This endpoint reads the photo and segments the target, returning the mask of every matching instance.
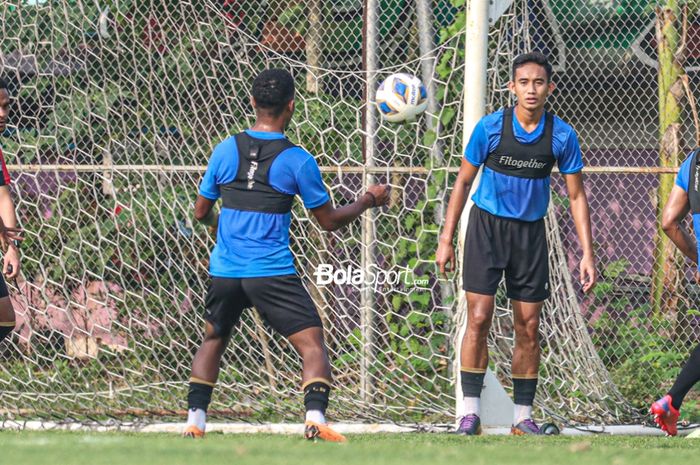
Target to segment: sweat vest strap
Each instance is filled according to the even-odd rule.
[[[231,209],[269,213],[290,213],[294,196],[277,191],[270,185],[268,176],[270,167],[276,158],[284,151],[296,146],[285,138],[272,140],[257,139],[250,136],[243,131],[235,136],[239,157],[238,169],[235,179],[231,182],[221,186],[222,207]]]

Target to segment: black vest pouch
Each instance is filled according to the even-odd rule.
[[[296,146],[286,139],[265,140],[253,138],[243,131],[235,136],[239,157],[238,169],[235,179],[231,182],[221,186],[221,195],[224,208],[267,213],[290,213],[294,196],[277,191],[270,185],[268,176],[270,167],[277,157],[284,151]]]
[[[700,213],[700,191],[699,187],[700,181],[700,167],[698,164],[698,152],[700,152],[700,148],[694,150],[691,154],[692,159],[690,163],[690,173],[688,187],[688,195],[691,213],[696,214]]]
[[[489,153],[484,166],[505,175],[527,178],[546,178],[550,175],[556,161],[552,150],[553,118],[552,113],[545,112],[545,124],[542,136],[534,144],[523,144],[517,141],[513,132],[513,124],[514,110],[512,107],[504,110],[500,143],[495,150]]]

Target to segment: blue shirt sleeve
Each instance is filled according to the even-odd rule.
[[[307,160],[302,164],[296,172],[295,177],[299,194],[304,204],[305,208],[312,209],[327,203],[330,199],[323,182],[320,170],[316,161],[311,155]]]
[[[690,178],[692,161],[693,157],[691,152],[683,163],[682,163],[676,178],[675,184],[688,193]],[[700,237],[697,235],[700,230],[700,214],[692,214],[693,230],[694,228],[696,239],[696,245],[699,256],[700,256]],[[697,266],[697,271],[700,272],[700,262]]]
[[[696,246],[698,254],[698,257],[700,257],[700,241],[698,237],[698,233],[696,232],[700,231],[700,214],[693,214],[692,216],[693,228],[695,232],[696,240]],[[700,263],[699,261],[696,268],[699,273],[700,271]]]
[[[204,197],[211,200],[219,200],[220,194],[218,178],[218,174],[222,158],[224,153],[223,144],[219,144],[215,148],[210,159],[205,173],[200,184],[199,190],[199,194]]]
[[[569,131],[569,132],[560,155],[557,160],[559,171],[563,174],[574,174],[579,172],[584,168],[581,151],[577,136],[573,129]]]
[[[690,176],[691,163],[693,158],[691,153],[682,164],[677,175],[676,179],[675,184],[680,187],[687,192],[689,184]]]
[[[483,118],[475,126],[465,150],[465,159],[478,168],[486,161],[489,151],[489,140],[484,123]]]

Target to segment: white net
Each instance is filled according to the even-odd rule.
[[[2,409],[9,416],[88,419],[172,414],[183,409],[190,363],[201,337],[203,298],[207,285],[208,254],[213,244],[207,229],[190,221],[197,184],[213,146],[225,136],[250,126],[254,118],[248,103],[250,81],[262,69],[273,66],[289,69],[298,80],[297,112],[289,136],[316,156],[336,204],[351,201],[372,179],[393,184],[393,206],[334,234],[325,234],[299,205],[294,211],[292,247],[300,272],[323,317],[337,383],[332,410],[335,418],[436,419],[451,412],[450,340],[452,287],[433,279],[431,269],[445,189],[447,157],[460,151],[459,142],[437,124],[456,125],[460,94],[448,90],[420,121],[406,126],[388,126],[379,121],[366,91],[391,72],[429,73],[425,82],[447,88],[456,72],[435,79],[435,58],[454,57],[445,65],[459,70],[454,38],[437,45],[439,23],[450,24],[457,11],[447,3],[426,6],[433,17],[418,32],[414,2],[382,2],[369,52],[361,2],[297,2],[193,1],[52,2],[2,5],[2,75],[11,81],[15,112],[3,148],[11,167],[19,216],[27,232],[23,272],[13,296],[19,327],[9,344],[2,345]],[[297,419],[303,408],[299,394],[300,362],[284,339],[272,333],[255,312],[247,312],[228,349],[211,411],[216,415],[246,419]],[[402,285],[382,285],[364,292],[353,286],[316,286],[314,272],[321,265],[402,273]],[[376,74],[363,63],[375,62]]]
[[[392,205],[334,234],[324,233],[298,204],[292,217],[292,246],[298,269],[323,318],[336,381],[330,412],[333,419],[449,423],[454,409],[453,340],[464,313],[458,312],[456,284],[438,280],[432,263],[447,197],[461,159],[464,10],[464,1],[365,0],[326,1],[170,0],[111,1],[59,0],[1,3],[0,74],[10,81],[14,110],[3,143],[21,223],[26,231],[22,276],[12,290],[19,330],[0,346],[0,410],[4,417],[86,420],[150,418],[174,415],[183,410],[191,359],[200,341],[211,237],[206,228],[190,221],[196,188],[213,146],[224,137],[249,126],[254,119],[247,99],[251,80],[261,70],[272,65],[289,69],[298,81],[297,112],[288,136],[315,155],[335,204],[350,202],[372,181],[389,182],[393,189]],[[627,184],[631,175],[600,174],[586,180],[593,207],[599,251],[609,291],[581,304],[568,273],[575,268],[575,239],[558,180],[549,221],[554,293],[542,326],[544,353],[538,402],[549,414],[572,420],[618,422],[635,418],[629,402],[645,403],[609,379],[628,354],[613,326],[629,315],[627,307],[602,327],[599,308],[617,308],[619,288],[630,269],[646,270],[633,258],[620,273],[621,257],[637,255],[632,245],[647,240],[654,209],[638,190],[633,203],[646,231],[631,239],[626,228],[609,218],[612,177]],[[571,2],[522,1],[516,1],[490,32],[490,110],[508,102],[503,87],[512,55],[545,41],[556,58],[561,90],[553,99],[554,110],[579,129],[587,164],[596,166],[600,152],[621,164],[654,150],[653,124],[636,117],[642,109],[619,108],[618,93],[584,93],[572,80],[571,40],[588,33],[577,15],[568,23],[558,19]],[[248,311],[230,343],[211,408],[219,417],[258,421],[298,419],[301,412],[299,360],[285,340],[272,332],[254,311]],[[377,81],[397,70],[420,76],[430,89],[430,109],[416,123],[394,126],[379,121],[371,101]],[[315,271],[324,263],[337,269],[403,273],[400,282],[362,288],[352,285],[316,285]],[[493,368],[507,387],[513,326],[506,305],[498,309],[491,340]],[[643,134],[646,145],[623,159],[613,142],[594,145],[596,134],[605,132],[626,143]],[[545,33],[534,33],[546,20],[559,25]],[[684,353],[665,365],[676,370]],[[654,175],[643,175],[649,189],[654,186]],[[638,166],[657,165],[649,155]]]

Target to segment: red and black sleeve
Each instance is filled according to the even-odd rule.
[[[5,162],[3,154],[1,148],[0,151],[0,166],[2,170],[2,172],[0,178],[0,186],[7,185],[9,185],[11,181],[10,175]]]

